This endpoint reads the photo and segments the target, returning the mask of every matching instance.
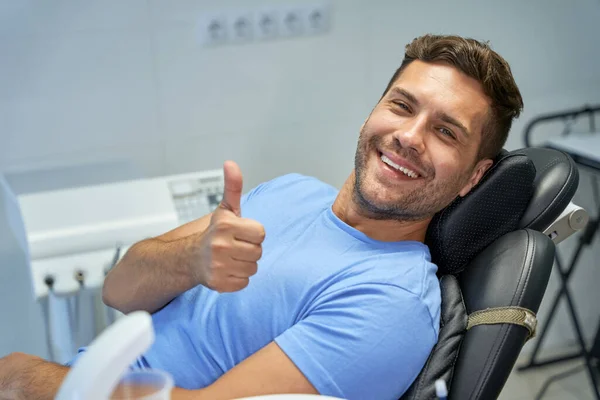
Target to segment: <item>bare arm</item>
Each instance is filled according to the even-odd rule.
[[[275,342],[272,342],[233,368],[208,387],[194,391],[190,391],[177,388],[172,392],[172,400],[229,400],[261,395],[276,394],[318,394],[318,392],[310,382]]]
[[[118,264],[110,271],[105,280],[103,290],[103,301],[108,305],[124,313],[128,313],[137,310],[143,310],[151,313],[161,308],[177,296],[198,284],[193,273],[194,267],[194,242],[199,241],[209,225],[211,213],[201,218],[179,227],[158,237],[141,241],[130,248]]]
[[[274,341],[266,346],[229,371],[211,385],[205,388],[197,390],[174,389],[171,394],[172,400],[224,400],[268,394],[299,393],[317,394],[317,390],[312,385]],[[19,353],[14,353],[0,360],[0,399],[23,399],[52,400],[57,393],[70,368],[49,362],[37,357]]]
[[[198,285],[202,285],[220,292],[230,292],[240,290],[248,285],[249,277],[257,273],[257,262],[262,255],[262,245],[265,235],[264,227],[256,221],[241,217],[242,174],[237,164],[230,162],[224,164],[225,180],[223,201],[214,212],[155,238],[141,241],[130,248],[122,259],[106,277],[103,289],[103,301],[108,305],[125,313],[142,310],[152,313],[163,307],[178,295]]]
[[[46,361],[38,357],[20,353],[12,353],[0,359],[0,399],[9,399],[24,400],[29,399],[48,400],[52,400],[56,394],[68,372],[69,368],[64,366]]]

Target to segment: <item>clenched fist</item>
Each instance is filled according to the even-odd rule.
[[[262,243],[265,237],[264,227],[257,221],[241,217],[241,208],[240,204],[242,193],[243,182],[241,170],[235,162],[229,161],[224,164],[224,194],[222,202],[212,215],[209,226],[194,240],[199,247],[198,252],[201,259],[194,274],[200,284],[219,292],[232,292],[241,290],[249,284],[249,278],[257,272],[257,263],[262,255]]]

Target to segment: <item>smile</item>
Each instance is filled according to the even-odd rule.
[[[407,168],[397,165],[386,156],[382,154],[380,156],[382,161],[389,166],[403,173],[407,176],[414,179],[419,178],[419,175],[415,172]]]

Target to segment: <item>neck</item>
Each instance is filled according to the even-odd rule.
[[[362,211],[353,200],[353,195],[355,179],[354,170],[344,184],[334,202],[332,209],[336,216],[349,225],[362,232],[366,235],[375,240],[388,242],[399,241],[417,241],[424,242],[427,228],[431,218],[415,221],[389,220],[380,220],[371,218]]]

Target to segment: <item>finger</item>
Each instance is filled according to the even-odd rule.
[[[254,275],[258,272],[258,264],[255,262],[242,261],[238,260],[232,258],[228,263],[227,273],[231,276],[242,278],[247,278]]]
[[[235,239],[242,241],[248,242],[254,244],[260,244],[264,241],[266,234],[265,230],[263,225],[257,221],[251,219],[245,218],[241,218],[234,222],[233,233]]]
[[[226,283],[222,285],[223,286],[217,290],[220,292],[235,292],[243,289],[248,286],[249,282],[249,278],[242,278],[233,276],[229,276]]]
[[[223,198],[220,207],[235,213],[239,217],[241,214],[241,206],[240,206],[243,187],[243,179],[240,167],[234,161],[226,161],[223,166],[224,172],[224,189]]]
[[[234,239],[234,243],[230,255],[235,260],[250,262],[256,262],[261,258],[262,254],[262,246],[260,245]]]

